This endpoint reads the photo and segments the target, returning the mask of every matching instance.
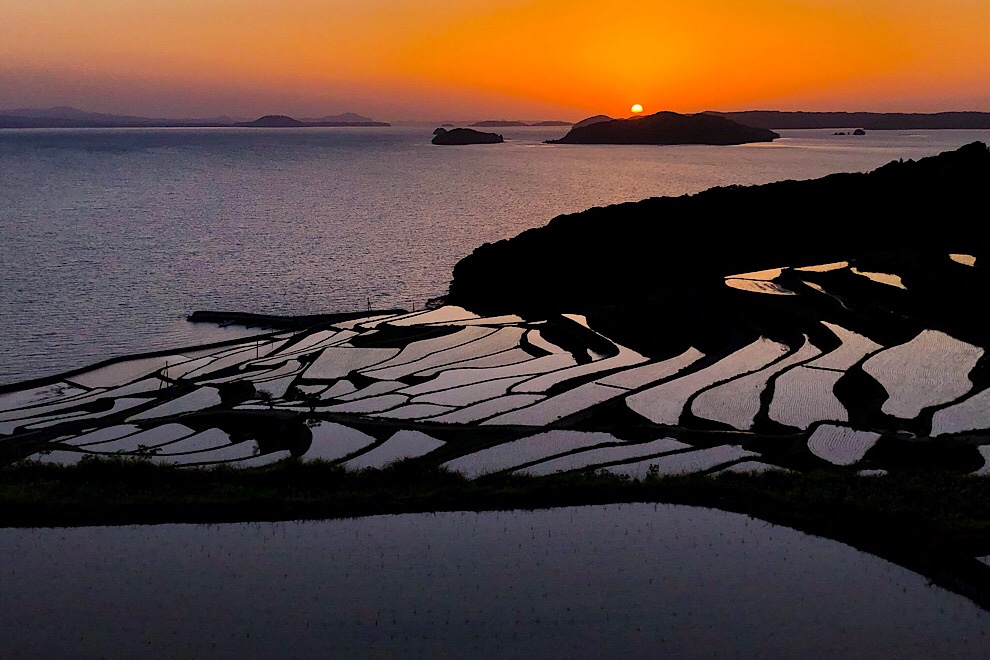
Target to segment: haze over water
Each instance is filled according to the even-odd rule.
[[[257,130],[203,129],[0,131],[0,232],[5,246],[0,254],[0,384],[44,376],[119,355],[231,337],[237,330],[187,324],[184,317],[197,308],[292,314],[419,306],[446,290],[454,264],[482,243],[511,237],[563,213],[654,196],[694,193],[716,185],[764,183],[789,178],[812,178],[839,171],[867,171],[896,158],[919,158],[990,137],[990,131],[874,132],[862,138],[832,136],[832,131],[785,131],[776,143],[733,147],[550,146],[541,141],[561,136],[566,129],[501,129],[506,145],[446,148],[429,145],[431,128]],[[801,234],[800,209],[795,209],[795,241],[812,238]]]

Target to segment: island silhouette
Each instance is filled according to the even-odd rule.
[[[326,118],[319,120],[302,121],[285,115],[267,115],[250,122],[238,122],[233,125],[237,127],[260,128],[287,128],[310,127],[386,127],[391,125],[387,123],[368,120],[352,114],[344,116],[345,120],[338,118]],[[358,118],[355,122],[352,117]]]
[[[684,115],[672,112],[660,112],[655,114],[627,119],[604,120],[573,127],[563,138],[546,141],[552,144],[607,144],[630,145],[634,144],[671,145],[697,144],[704,145],[732,145],[756,142],[771,142],[780,135],[767,129],[747,126],[729,119],[710,114]]]
[[[432,144],[449,146],[454,145],[491,144],[503,143],[503,136],[498,134],[479,131],[467,128],[455,128],[448,130],[441,127],[435,130]]]
[[[984,112],[897,113],[853,112],[787,112],[767,110],[726,112],[709,111],[709,113],[728,118],[750,126],[772,129],[837,129],[859,126],[866,130],[983,130],[990,129],[990,113]]]
[[[237,126],[253,127],[348,126],[360,126],[377,127],[390,125],[351,112],[314,119],[299,120],[283,115],[267,115],[252,121],[244,121],[224,115],[205,118],[181,118],[147,117],[90,112],[67,106],[58,106],[49,108],[25,108],[0,110],[0,128],[169,128],[178,127],[219,128]]]

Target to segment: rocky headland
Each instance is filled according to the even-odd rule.
[[[974,343],[987,343],[990,323],[972,310],[990,289],[987,271],[950,260],[951,253],[966,253],[979,264],[990,258],[990,247],[976,224],[990,183],[990,153],[983,143],[973,143],[954,151],[915,161],[894,161],[870,173],[836,174],[810,181],[786,181],[756,186],[714,188],[695,195],[655,198],[557,217],[544,227],[531,229],[511,239],[483,245],[456,265],[447,300],[484,314],[520,313],[541,315],[577,310],[587,315],[595,328],[637,350],[659,356],[687,346],[716,350],[766,334],[791,337],[817,332],[819,318],[831,319],[870,336],[900,339],[925,327],[938,328]],[[897,273],[906,289],[878,284],[845,268],[826,272],[786,272],[776,282],[785,289],[813,294],[798,296],[759,295],[725,286],[725,277],[771,268],[808,266],[850,261],[859,271]],[[661,334],[655,323],[669,318]],[[816,285],[834,296],[815,292]]]

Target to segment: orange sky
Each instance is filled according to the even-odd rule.
[[[383,119],[549,118],[576,119],[592,114],[626,115],[632,102],[643,103],[647,112],[758,109],[938,111],[956,109],[990,110],[990,0],[624,0],[614,3],[577,0],[28,0],[0,0],[0,108],[65,104],[102,111],[171,116],[254,115],[275,112],[304,116],[353,111]]]

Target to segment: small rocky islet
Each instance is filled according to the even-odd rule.
[[[495,144],[504,143],[503,135],[492,133],[479,131],[468,128],[457,128],[447,129],[440,127],[434,131],[433,135],[432,144],[437,145],[452,146],[456,146],[480,144]]]

